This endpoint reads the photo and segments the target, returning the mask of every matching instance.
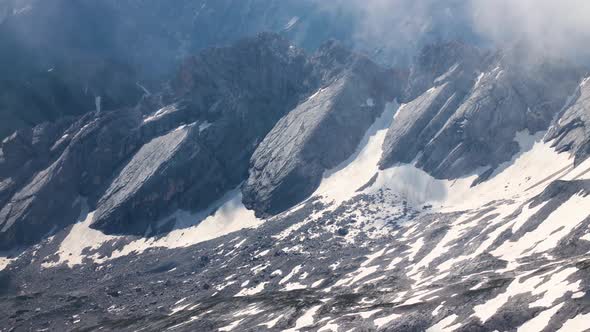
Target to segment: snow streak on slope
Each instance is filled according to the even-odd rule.
[[[263,222],[254,216],[253,211],[247,210],[241,202],[241,193],[237,189],[228,193],[220,200],[207,209],[196,214],[185,211],[177,211],[173,216],[176,220],[175,229],[163,236],[151,238],[141,238],[128,243],[120,249],[115,251],[108,257],[98,258],[99,254],[83,255],[84,250],[96,250],[109,241],[125,241],[130,237],[106,235],[99,231],[90,228],[94,212],[84,213],[79,223],[73,225],[67,236],[61,243],[57,253],[60,258],[56,261],[42,264],[46,268],[56,266],[65,263],[70,267],[81,264],[85,257],[99,263],[112,259],[132,254],[139,254],[150,248],[175,248],[186,247],[215,238],[246,228],[253,228],[258,226]]]
[[[457,211],[476,208],[498,199],[513,199],[524,201],[538,194],[552,181],[557,179],[573,166],[573,162],[567,153],[558,154],[548,143],[543,142],[543,133],[532,135],[521,131],[514,139],[521,147],[521,152],[510,161],[499,166],[490,179],[474,187],[471,186],[477,175],[470,176],[452,181],[436,179],[411,165],[400,165],[380,172],[379,176],[375,184],[367,191],[389,188],[401,193],[415,204],[431,204],[443,211]]]
[[[90,257],[82,254],[85,249],[89,250],[98,249],[105,243],[117,237],[107,235],[97,230],[89,228],[93,220],[94,212],[89,212],[87,204],[85,199],[80,199],[82,202],[82,209],[78,224],[73,225],[68,235],[62,241],[57,252],[58,260],[50,262],[45,262],[41,265],[45,268],[55,267],[64,263],[71,268],[76,265],[82,264],[84,258],[88,258],[96,260],[98,255],[95,254]]]
[[[238,190],[234,190],[221,199],[217,206],[221,205],[218,209],[211,208],[195,215],[185,211],[178,211],[175,216],[177,219],[175,230],[167,234],[163,237],[155,239],[141,239],[133,242],[126,246],[119,252],[113,253],[117,256],[124,255],[134,252],[141,252],[149,248],[154,247],[176,248],[188,246],[215,238],[246,228],[253,228],[260,225],[262,221],[254,216],[254,212],[247,209],[243,206],[241,192]],[[216,211],[210,216],[211,210]]]
[[[8,263],[9,265],[11,261],[12,260],[6,257],[0,257],[0,271],[1,271],[8,266]]]
[[[397,110],[398,106],[394,103],[389,103],[382,114],[373,124],[368,130],[355,153],[340,165],[333,169],[326,172],[320,186],[312,196],[322,196],[328,201],[332,201],[336,203],[340,203],[348,199],[354,195],[355,191],[367,183],[378,171],[378,163],[381,156],[383,143],[386,133]]]
[[[382,152],[382,146],[387,129],[395,115],[395,107],[389,104],[384,113],[367,132],[357,152],[341,165],[332,170],[327,171],[321,184],[313,196],[322,196],[326,202],[333,202],[337,205],[358,194],[357,190],[370,181],[376,175],[375,181],[362,192],[367,193],[374,193],[380,190],[387,189],[397,193],[415,207],[420,207],[429,204],[441,211],[457,211],[476,208],[497,199],[513,199],[524,201],[540,193],[550,182],[568,174],[573,169],[573,161],[567,153],[558,154],[549,143],[543,142],[543,133],[531,134],[524,132],[517,133],[515,140],[521,147],[521,152],[514,156],[512,160],[499,166],[488,180],[474,187],[472,185],[478,174],[454,180],[438,180],[411,164],[399,165],[380,171],[377,164]],[[583,164],[590,169],[590,161]],[[483,173],[487,169],[483,169],[478,173]]]
[[[556,247],[561,239],[572,232],[582,221],[590,215],[590,197],[576,195],[563,204],[556,210],[540,225],[534,230],[526,233],[520,238],[513,242],[511,241],[505,243],[500,247],[495,250],[492,254],[496,255],[500,258],[509,262],[514,262],[515,259],[524,255],[530,255],[536,253],[541,253],[552,249]]]

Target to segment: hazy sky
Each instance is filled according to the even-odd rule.
[[[590,57],[590,0],[333,0],[329,1],[319,0],[327,7],[338,8],[357,12],[361,19],[357,33],[359,38],[398,39],[402,42],[412,43],[415,36],[419,36],[426,31],[436,31],[444,36],[453,34],[476,35],[501,47],[524,46],[531,55],[562,57]]]
[[[489,38],[499,44],[512,44],[516,42],[521,42],[533,53],[546,55],[574,57],[586,57],[590,55],[590,1],[586,0],[473,0],[471,13],[474,28],[484,36]]]

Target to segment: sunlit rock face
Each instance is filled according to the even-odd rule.
[[[421,86],[426,90],[401,108],[387,135],[381,165],[383,169],[400,162],[414,162],[419,167],[438,178],[457,178],[471,173],[480,168],[489,168],[490,172],[515,155],[519,148],[514,139],[516,133],[525,130],[531,133],[547,130],[581,80],[583,74],[574,64],[566,65],[549,61],[531,65],[526,65],[505,60],[504,54],[489,54],[462,44],[455,44],[426,48],[413,72],[437,73],[438,77],[426,74],[415,74],[410,76],[411,90]],[[427,61],[429,56],[428,52],[450,57],[449,62],[440,59]]]
[[[355,150],[369,127],[383,111],[385,104],[400,95],[404,77],[396,72],[383,69],[365,57],[354,54],[335,43],[330,43],[321,48],[312,61],[323,77],[319,89],[282,118],[260,144],[252,157],[249,177],[243,187],[244,201],[247,207],[254,209],[260,215],[277,214],[304,200],[317,189],[324,172],[336,166],[348,158]]]
[[[575,155],[575,162],[578,164],[586,160],[590,154],[590,115],[587,110],[588,96],[590,92],[590,88],[588,84],[588,79],[584,79],[575,93],[571,96],[564,108],[564,113],[557,122],[549,131],[547,137],[547,141],[554,141],[555,148],[561,151],[572,151]]]

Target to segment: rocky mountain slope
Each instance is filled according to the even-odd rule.
[[[403,31],[409,28],[419,34],[402,34],[390,39],[366,30],[368,23],[362,10],[358,10],[350,1],[327,2],[315,0],[178,0],[172,5],[164,4],[159,0],[51,0],[2,0],[0,4],[0,41],[4,50],[0,55],[0,139],[7,137],[17,128],[28,127],[47,121],[53,121],[67,115],[78,115],[95,110],[95,98],[100,97],[105,109],[133,107],[142,96],[158,90],[160,83],[169,80],[179,61],[206,48],[226,45],[261,32],[272,31],[280,34],[310,53],[314,52],[328,39],[338,39],[349,47],[364,52],[380,63],[407,65],[416,48],[434,40],[459,38],[474,40],[474,36],[464,34],[464,19],[459,15],[452,16],[448,13],[462,11],[460,1],[454,0],[437,8],[437,12],[446,13],[424,26],[416,18],[399,20],[393,17],[382,25]]]
[[[171,214],[177,210],[197,211],[206,207],[245,180],[248,175],[249,161],[261,141],[260,149],[265,149],[265,138],[275,124],[279,126],[302,108],[305,112],[301,117],[308,125],[300,124],[301,138],[319,136],[336,126],[355,129],[346,147],[340,147],[337,139],[327,142],[310,142],[311,148],[299,143],[293,148],[342,150],[334,159],[324,163],[324,170],[348,157],[359,143],[365,130],[377,117],[385,102],[394,99],[396,76],[378,66],[365,57],[353,54],[336,43],[328,43],[313,56],[307,55],[277,35],[263,34],[240,42],[231,47],[210,49],[185,61],[176,78],[163,93],[146,96],[137,108],[89,113],[59,130],[43,131],[49,124],[17,132],[2,143],[3,184],[2,189],[3,207],[0,211],[0,237],[3,250],[18,245],[33,244],[47,234],[75,221],[81,210],[80,197],[85,198],[91,209],[95,211],[93,226],[108,233],[142,234],[160,224],[175,223]],[[334,114],[320,121],[306,105],[315,98],[320,88],[336,92],[327,102],[335,107],[315,107],[316,111]],[[244,190],[252,195],[263,195],[266,178],[250,180]],[[338,111],[352,101],[359,105],[342,118]],[[302,184],[320,179],[323,169],[317,169],[310,179],[304,178]],[[254,196],[253,204],[265,204],[264,200]],[[13,167],[19,164],[31,165],[23,169]],[[275,200],[287,199],[276,194]],[[311,193],[302,191],[302,198]],[[39,139],[45,144],[35,144]],[[267,212],[261,208],[256,212]]]
[[[484,50],[459,42],[434,44],[423,49],[409,71],[387,69],[337,43],[329,42],[310,55],[279,35],[265,33],[227,46],[208,49],[186,59],[164,89],[145,95],[135,107],[103,109],[18,131],[3,141],[0,156],[0,242],[3,252],[0,262],[0,326],[1,330],[239,331],[585,331],[590,314],[590,256],[590,171],[586,69],[563,62],[519,63],[504,52]]]

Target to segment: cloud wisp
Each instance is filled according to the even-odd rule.
[[[355,38],[360,44],[374,44],[379,41],[388,46],[395,45],[397,49],[419,47],[421,43],[439,39],[460,39],[488,44],[504,49],[518,47],[531,57],[551,57],[584,60],[590,59],[590,16],[590,1],[586,0],[395,0],[341,0],[327,1],[315,0],[324,3],[323,7],[328,9],[353,12],[358,17]]]
[[[473,28],[482,36],[500,47],[511,47],[518,45],[526,50],[531,56],[567,58],[579,60],[585,60],[590,57],[590,31],[590,1],[583,0],[473,0],[470,12],[472,16]]]

